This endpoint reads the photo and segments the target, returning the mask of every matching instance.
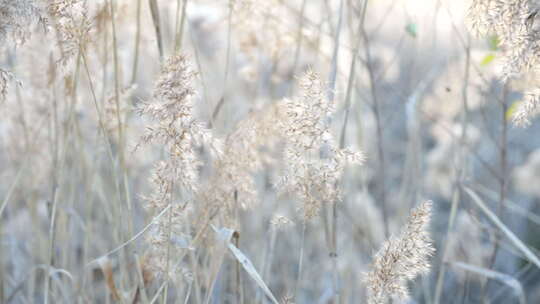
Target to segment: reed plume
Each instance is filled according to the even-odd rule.
[[[328,122],[334,111],[334,102],[327,99],[328,88],[317,73],[309,70],[299,80],[302,95],[292,99],[284,99],[284,104],[286,116],[281,125],[286,143],[284,154],[285,162],[285,171],[278,185],[278,189],[283,189],[283,192],[295,194],[303,203],[302,209],[305,218],[311,218],[317,215],[323,202],[334,203],[342,199],[339,187],[336,187],[341,179],[346,163],[353,163],[361,164],[365,158],[361,152],[338,148],[330,131]]]
[[[498,42],[498,46],[502,51],[502,80],[506,81],[526,75],[533,77],[533,87],[538,85],[537,73],[540,56],[540,29],[537,23],[537,14],[540,7],[536,1],[525,0],[473,0],[468,12],[468,24],[471,31],[479,36],[493,35]],[[531,123],[530,119],[538,114],[538,110],[540,95],[540,90],[532,89],[525,93],[524,99],[514,114],[513,121],[517,126],[526,126]]]
[[[428,200],[412,210],[407,223],[401,233],[396,237],[392,237],[384,242],[380,250],[375,254],[372,265],[372,270],[365,275],[365,283],[367,284],[368,296],[368,303],[373,304],[382,304],[393,298],[407,299],[409,295],[408,289],[406,285],[408,281],[428,272],[430,268],[430,264],[428,258],[433,255],[434,251],[428,230],[432,209],[432,203]]]
[[[152,119],[142,140],[148,143],[155,143],[162,146],[166,156],[155,165],[154,171],[151,180],[154,189],[151,195],[145,198],[147,204],[146,208],[155,216],[162,213],[168,207],[167,213],[155,220],[154,231],[148,236],[148,240],[151,244],[154,260],[153,264],[162,275],[168,270],[170,276],[174,277],[180,271],[169,268],[169,260],[186,247],[189,236],[184,233],[186,226],[186,212],[199,189],[199,169],[203,165],[203,161],[197,149],[202,146],[216,147],[210,130],[201,122],[194,117],[194,111],[196,92],[194,83],[197,73],[193,68],[188,58],[183,54],[171,56],[164,64],[160,76],[156,81],[152,101],[144,103],[140,109],[140,113]]]

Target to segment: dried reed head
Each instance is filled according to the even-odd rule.
[[[498,41],[503,54],[502,77],[504,81],[528,74],[536,75],[540,57],[540,28],[537,22],[537,14],[540,7],[537,1],[525,0],[473,0],[468,12],[468,25],[473,32],[479,35],[494,35]],[[538,113],[538,107],[540,96],[540,90],[531,90],[525,94],[524,99],[513,118],[514,123],[519,126],[525,126],[530,124],[530,119]],[[537,86],[538,82],[532,85]]]
[[[273,103],[260,110],[252,112],[246,118],[239,122],[233,130],[226,138],[223,144],[223,152],[213,165],[213,170],[208,182],[205,186],[205,190],[200,192],[199,202],[204,202],[204,209],[219,209],[225,225],[233,225],[233,218],[239,208],[247,209],[256,205],[260,201],[255,181],[255,175],[268,165],[275,160],[272,154],[272,150],[281,140],[281,134],[277,122],[282,116],[279,104]]]
[[[52,26],[55,30],[57,34],[58,41],[60,52],[60,57],[59,61],[64,67],[74,59],[79,52],[80,48],[84,48],[89,38],[88,34],[92,27],[92,22],[88,15],[88,11],[87,2],[82,0],[50,0],[47,9],[51,20]]]
[[[22,45],[30,37],[32,23],[37,22],[46,23],[41,7],[33,0],[0,0],[0,53],[8,41],[12,42],[16,45]],[[14,75],[10,72],[0,68],[0,102],[2,102],[6,97],[10,81],[14,79]]]
[[[108,134],[110,138],[114,140],[119,139],[113,135],[117,134],[120,127],[125,124],[127,114],[132,110],[130,100],[133,96],[136,89],[136,85],[133,85],[120,89],[118,93],[119,104],[117,105],[115,101],[117,97],[114,93],[109,96],[104,103],[104,109],[103,113],[104,117],[104,127]],[[118,122],[118,116],[121,119]]]
[[[532,89],[525,93],[524,99],[518,106],[514,114],[512,119],[515,124],[523,127],[527,126],[531,124],[531,119],[539,114],[540,106],[540,89]]]
[[[256,49],[262,49],[264,53],[272,59],[276,59],[285,51],[294,45],[295,41],[294,35],[291,35],[290,26],[285,23],[291,19],[290,14],[286,6],[280,0],[235,0],[233,6],[232,22],[242,51],[248,56],[253,56],[257,53]]]
[[[238,44],[239,49],[242,53],[245,59],[245,64],[242,69],[240,74],[248,81],[253,80],[261,68],[261,63],[271,63],[276,66],[272,73],[273,79],[284,74],[278,67],[288,63],[287,58],[292,56],[297,44],[297,33],[293,29],[297,28],[296,21],[296,16],[284,2],[280,0],[236,0],[231,2],[233,3],[231,21],[234,37]]]
[[[336,203],[341,199],[341,193],[338,185],[347,163],[362,163],[364,158],[362,153],[345,149],[338,148],[330,131],[329,120],[334,110],[333,102],[327,99],[328,89],[317,73],[309,70],[300,78],[299,83],[302,91],[302,95],[292,99],[284,100],[286,115],[281,124],[286,144],[284,155],[285,171],[277,186],[281,191],[294,194],[301,199],[304,217],[308,219],[317,215],[323,202]]]
[[[407,281],[413,279],[420,274],[424,274],[428,272],[430,268],[430,264],[428,259],[434,252],[428,230],[432,209],[432,203],[428,200],[412,210],[406,225],[398,237],[392,237],[385,242],[380,250],[375,254],[371,271],[366,274],[365,281],[367,285],[368,295],[368,303],[373,304],[381,304],[385,303],[390,299],[396,297],[404,299],[408,298]]]
[[[154,186],[152,194],[145,198],[147,202],[147,208],[152,211],[152,215],[162,215],[154,219],[154,231],[149,235],[148,240],[152,245],[153,266],[162,274],[167,271],[174,277],[179,271],[169,266],[169,261],[181,251],[188,248],[189,236],[184,233],[186,226],[185,212],[199,189],[199,169],[203,164],[198,148],[202,145],[215,146],[211,133],[205,126],[194,117],[194,99],[196,92],[194,84],[197,74],[186,56],[181,54],[170,57],[164,64],[159,77],[156,82],[152,100],[143,104],[139,111],[152,120],[143,139],[148,143],[157,143],[163,147],[166,155],[164,159],[156,164],[151,181]],[[173,195],[180,192],[177,198]],[[168,207],[166,214],[162,212]]]

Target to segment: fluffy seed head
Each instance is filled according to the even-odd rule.
[[[384,304],[391,298],[397,297],[403,299],[408,298],[408,290],[406,285],[408,280],[412,280],[420,274],[424,274],[428,272],[430,268],[428,258],[435,252],[428,231],[432,207],[432,203],[428,200],[412,210],[406,225],[398,237],[392,237],[384,243],[379,251],[375,254],[371,271],[365,275],[365,281],[367,285],[368,293],[368,303],[373,304]]]
[[[346,149],[339,149],[336,145],[330,130],[329,121],[334,109],[333,101],[327,99],[328,89],[317,73],[309,70],[298,80],[303,93],[296,98],[283,100],[286,111],[286,116],[281,125],[286,143],[284,154],[285,162],[285,172],[277,186],[285,192],[292,193],[301,199],[304,218],[311,218],[317,215],[323,202],[335,203],[341,200],[339,185],[346,163],[362,163],[363,159],[362,153]]]

